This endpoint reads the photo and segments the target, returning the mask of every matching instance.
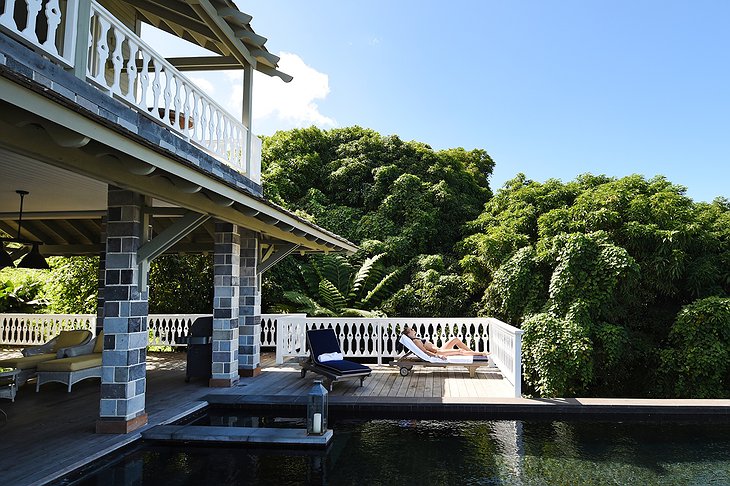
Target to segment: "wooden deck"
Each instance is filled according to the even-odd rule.
[[[20,388],[14,403],[0,399],[0,407],[7,415],[7,419],[0,413],[0,477],[6,484],[17,485],[41,484],[107,452],[139,438],[139,433],[124,435],[101,435],[94,432],[99,406],[99,380],[91,379],[76,384],[69,395],[64,384],[46,383],[36,394],[34,381]],[[204,404],[203,397],[212,393],[220,395],[287,397],[302,396],[309,391],[315,375],[308,373],[305,379],[301,379],[298,364],[292,362],[275,367],[273,354],[262,355],[262,373],[254,378],[243,378],[237,387],[223,389],[209,388],[202,379],[184,383],[186,353],[149,353],[147,368],[147,412],[149,416],[149,426],[161,424]],[[498,373],[478,372],[476,378],[469,378],[467,371],[423,369],[402,378],[395,367],[373,366],[373,373],[360,388],[358,379],[335,384],[331,399],[366,401],[399,400],[417,401],[427,399],[480,402],[490,397],[510,397],[511,389]],[[0,350],[0,357],[16,355],[19,350]]]

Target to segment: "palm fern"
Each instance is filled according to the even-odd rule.
[[[283,297],[294,305],[293,310],[316,316],[330,315],[368,317],[374,317],[381,315],[374,309],[395,292],[399,274],[397,270],[387,274],[383,265],[384,254],[380,254],[365,259],[357,269],[343,255],[328,255],[312,257],[308,263],[301,264],[300,268],[306,293],[296,292],[285,292]]]

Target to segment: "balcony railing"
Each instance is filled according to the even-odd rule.
[[[92,0],[88,18],[81,13],[79,0],[5,0],[0,17],[0,29],[68,68],[79,68],[78,63],[85,63],[85,77],[107,94],[125,103],[137,111],[157,120],[181,137],[215,156],[255,182],[260,183],[261,150],[259,138],[249,135],[246,127],[182,74],[131,30],[95,1]],[[251,139],[250,150],[246,145]]]

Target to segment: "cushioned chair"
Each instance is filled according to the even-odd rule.
[[[37,366],[41,363],[50,360],[64,357],[68,349],[88,343],[93,336],[91,332],[87,330],[73,330],[69,331],[61,331],[59,335],[42,345],[28,348],[22,350],[23,357],[0,360],[0,367],[4,367],[15,368],[20,370],[17,381],[19,385],[23,384],[30,378],[36,374]]]
[[[59,382],[67,385],[70,393],[73,384],[88,378],[101,378],[103,342],[103,332],[86,345],[68,349],[65,357],[42,362],[38,364],[37,371],[36,392],[38,392],[41,384],[52,382]]]
[[[428,355],[424,352],[405,334],[401,334],[399,341],[405,348],[404,354],[389,364],[392,366],[396,366],[400,367],[400,375],[407,376],[414,366],[435,367],[466,367],[471,378],[476,377],[476,370],[481,367],[494,367],[493,361],[487,356],[464,356],[460,355],[448,356],[444,359]]]
[[[324,386],[331,391],[334,382],[341,379],[359,378],[361,387],[365,378],[373,372],[370,368],[362,364],[343,359],[341,349],[334,330],[330,329],[311,330],[307,331],[307,344],[310,354],[309,358],[302,363],[301,378],[305,377],[307,370],[325,377]]]

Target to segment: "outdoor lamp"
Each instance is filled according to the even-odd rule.
[[[49,265],[39,250],[39,246],[42,242],[25,239],[21,237],[22,224],[23,220],[23,207],[24,197],[30,193],[24,190],[16,190],[15,192],[20,196],[20,203],[18,223],[17,237],[13,238],[0,238],[0,269],[7,267],[15,267],[14,262],[12,258],[5,248],[4,242],[14,243],[18,243],[25,246],[32,246],[30,251],[23,257],[18,265],[18,268],[37,269],[50,269]]]
[[[1,241],[0,243],[0,269],[7,267],[14,267],[14,262],[12,258],[5,249]]]
[[[308,395],[307,410],[307,435],[323,435],[327,429],[328,401],[328,394],[327,390],[322,384],[322,380],[314,380],[314,383]]]
[[[32,248],[30,252],[24,256],[18,265],[18,268],[37,269],[50,269],[49,265],[45,259],[40,252],[38,243],[33,243]]]

